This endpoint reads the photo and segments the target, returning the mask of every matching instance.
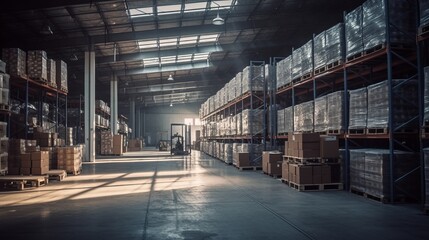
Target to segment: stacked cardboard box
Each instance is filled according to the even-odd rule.
[[[117,135],[113,135],[113,149],[112,154],[117,155],[122,155],[123,153],[123,135],[119,134]]]
[[[57,169],[58,167],[57,150],[57,148],[55,147],[41,147],[40,149],[41,151],[45,151],[49,152],[49,169]]]
[[[320,133],[289,133],[285,148],[288,156],[299,158],[316,158],[320,157]]]
[[[18,48],[4,48],[2,52],[2,58],[6,63],[6,72],[11,75],[16,76],[26,77],[27,75],[26,68],[27,70],[26,63],[26,52]]]
[[[47,79],[50,86],[57,87],[56,78],[56,67],[55,60],[51,59],[47,59]]]
[[[28,51],[27,56],[27,73],[29,78],[41,80],[45,82],[49,81],[48,80],[47,67],[47,54],[45,51],[39,50],[34,50],[32,51]]]
[[[80,174],[82,162],[81,160],[82,158],[82,147],[78,146],[69,146],[65,147],[60,147],[57,149],[58,169],[64,170],[68,173],[74,174],[75,175]]]
[[[9,144],[9,140],[6,133],[7,133],[7,123],[5,122],[0,122],[0,175],[5,173],[8,169],[8,154]]]
[[[238,152],[234,152],[233,155],[233,164],[238,167],[246,167],[250,166],[249,157],[249,153]]]
[[[54,146],[53,143],[52,135],[55,135],[47,132],[41,132],[35,131],[33,135],[35,139],[40,147],[50,147]],[[54,134],[56,135],[58,134]]]
[[[6,73],[6,63],[0,59],[0,73]]]
[[[67,65],[64,61],[60,60],[57,60],[56,63],[56,81],[57,87],[59,90],[68,91],[67,78]]]
[[[288,163],[288,169],[287,171],[288,175],[287,179],[291,182],[298,184],[322,184],[335,183],[339,183],[339,171],[333,174],[331,165],[303,165]]]
[[[282,153],[275,151],[264,151],[262,157],[262,168],[263,172],[271,175],[280,176],[282,175]]]
[[[105,155],[112,154],[113,141],[113,137],[111,131],[101,131],[101,135],[100,152],[101,155]]]
[[[46,174],[49,170],[49,152],[47,151],[33,151],[35,152],[28,153],[24,153],[20,155],[20,174],[27,175],[41,175]]]

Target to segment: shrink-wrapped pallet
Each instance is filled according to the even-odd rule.
[[[277,83],[277,88],[287,85],[291,82],[291,61],[292,57],[290,56],[289,56],[284,59],[278,62],[276,67]]]
[[[362,6],[360,6],[355,9],[347,14],[346,13],[345,20],[345,29],[346,51],[346,57],[350,57],[359,53],[363,52],[363,32],[362,34],[363,28],[363,13]]]
[[[325,31],[326,33],[326,64],[330,65],[328,64],[334,63],[338,61],[342,61],[343,59],[344,43],[345,45],[344,38],[344,25],[343,23],[339,23]]]
[[[29,78],[40,80],[47,83],[48,82],[47,63],[47,54],[45,51],[39,50],[32,50],[27,52],[27,73]]]
[[[419,0],[419,4],[420,22],[420,27],[423,27],[429,25],[429,1],[425,0]]]
[[[344,91],[338,91],[327,95],[327,111],[328,115],[327,128],[329,130],[343,130],[344,128]]]
[[[6,73],[11,74],[9,75],[25,77],[27,76],[27,56],[26,52],[18,48],[4,48],[2,51],[2,59],[6,64]]]
[[[285,109],[279,109],[281,110],[277,110],[277,130],[278,134],[282,134],[286,133],[285,130]]]
[[[314,131],[317,132],[322,132],[327,131],[328,123],[328,99],[326,95],[315,99],[314,104]]]
[[[368,108],[367,99],[367,88],[365,87],[366,88],[362,88],[354,90],[350,90],[349,93],[349,129],[365,129],[367,125],[367,112]]]
[[[323,31],[314,37],[313,41],[314,45],[314,68],[315,70],[325,66],[327,61],[326,48],[327,50],[326,35],[326,31]]]
[[[247,66],[247,67],[243,69],[242,76],[242,93],[246,93],[250,91],[263,91],[264,89],[264,66]]]
[[[231,143],[225,143],[224,146],[224,161],[229,164],[232,164],[233,162],[233,144]]]
[[[263,121],[264,121],[263,114],[263,110],[257,109],[246,109],[242,111],[242,134],[245,135],[258,135],[263,133],[263,126],[264,128]]]
[[[302,49],[302,53],[301,51],[302,57],[301,68],[302,76],[304,76],[310,73],[312,73],[313,69],[313,42],[314,41],[310,40],[301,47]]]
[[[313,101],[308,101],[310,102],[305,102],[294,106],[294,131],[301,132],[309,132],[313,131],[313,118],[314,106]]]
[[[294,132],[294,111],[293,113],[294,108],[291,106],[284,109],[285,119],[285,133]]]
[[[294,50],[293,50],[292,54],[291,69],[291,80],[294,80],[300,78],[302,75],[302,48],[298,48]]]

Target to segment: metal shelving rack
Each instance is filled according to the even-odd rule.
[[[340,132],[336,134],[340,140],[340,147],[343,147],[347,153],[344,161],[345,189],[349,190],[349,174],[350,162],[349,150],[354,147],[374,146],[373,144],[389,149],[389,162],[390,202],[394,201],[397,193],[396,184],[407,178],[421,169],[421,165],[398,177],[394,178],[395,162],[395,150],[402,150],[416,152],[420,151],[417,133],[408,130],[410,125],[416,122],[421,118],[418,115],[412,116],[403,124],[399,125],[395,125],[393,121],[394,117],[394,103],[393,99],[399,97],[394,90],[401,88],[414,79],[418,79],[416,57],[416,46],[409,46],[396,48],[392,46],[390,39],[390,33],[395,26],[389,21],[389,11],[386,10],[386,33],[387,31],[386,43],[379,49],[363,54],[362,56],[352,60],[344,62],[326,71],[315,74],[308,78],[300,80],[292,79],[291,83],[278,89],[276,96],[276,101],[284,107],[293,106],[300,102],[313,101],[318,97],[330,92],[339,91],[344,90],[343,101],[343,116],[344,132]],[[361,134],[347,135],[349,110],[348,103],[348,91],[354,89],[388,79],[389,91],[389,114],[388,133],[384,134],[370,135],[365,133]],[[397,85],[394,85],[392,80],[399,76],[405,76],[405,82]],[[277,136],[277,139],[286,140],[288,136]],[[389,1],[385,1],[385,10],[389,8]],[[343,59],[346,59],[344,48],[343,50]]]
[[[19,136],[23,137],[28,140],[28,133],[32,132],[29,128],[28,119],[29,121],[29,113],[28,109],[29,103],[30,98],[37,102],[39,111],[37,115],[40,124],[42,118],[41,111],[41,107],[43,102],[51,102],[54,109],[54,115],[52,120],[55,124],[55,132],[60,124],[67,125],[64,121],[67,117],[67,113],[60,110],[64,105],[67,101],[67,92],[58,89],[48,85],[25,77],[19,76],[10,76],[10,93],[11,99],[16,99],[22,101],[24,105],[24,117],[25,125],[22,129],[17,132],[11,132],[10,138]],[[19,135],[22,131],[23,135]]]
[[[247,135],[241,135],[214,137],[206,137],[205,140],[227,143],[235,143],[264,144],[264,151],[266,148],[266,143],[268,138],[267,133],[267,124],[268,94],[266,90],[268,85],[265,73],[265,61],[251,61],[249,68],[260,68],[260,75],[254,75],[252,70],[250,73],[250,84],[249,89],[253,89],[252,84],[257,78],[262,79],[264,87],[264,91],[249,91],[244,93],[240,96],[209,114],[208,114],[201,119],[206,122],[215,122],[220,121],[228,116],[237,114],[246,109],[257,109],[262,110],[263,118],[263,127],[262,125],[263,132],[259,133],[253,132],[252,126],[250,129],[250,133]],[[251,159],[251,161],[255,163],[259,159]],[[253,151],[248,154],[251,156]],[[253,122],[251,118],[250,122]]]

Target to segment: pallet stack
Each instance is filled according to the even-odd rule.
[[[21,168],[20,173],[24,175],[42,175],[46,174],[49,170],[49,152],[47,151],[33,151],[35,152],[21,154]]]
[[[9,74],[14,76],[27,77],[27,71],[26,60],[27,56],[26,52],[18,48],[4,48],[2,51],[2,60],[6,62],[6,72]]]
[[[57,88],[56,77],[56,65],[55,60],[51,59],[47,59],[47,75],[48,85],[49,85],[54,88]]]
[[[27,73],[29,78],[37,80],[47,84],[48,82],[47,60],[47,54],[45,51],[39,50],[33,50],[27,52]]]
[[[78,175],[81,173],[82,163],[82,147],[80,146],[69,146],[65,147],[59,147],[57,150],[58,165],[58,169],[64,170],[69,174]]]
[[[5,175],[8,170],[8,158],[9,144],[9,140],[6,133],[7,133],[7,123],[5,122],[0,122],[0,175]]]
[[[67,65],[64,61],[60,60],[57,60],[56,63],[56,71],[55,69],[56,75],[56,80],[57,88],[65,92],[68,92],[67,73]]]
[[[292,133],[288,135],[288,140],[285,145],[285,154],[282,165],[282,180],[290,186],[300,191],[313,190],[325,190],[330,189],[341,190],[342,188],[339,158],[339,153],[338,138],[334,136],[322,136],[318,133]]]
[[[113,142],[113,137],[111,131],[101,131],[100,134],[101,141],[100,144],[100,154],[103,155],[108,155],[112,154]]]
[[[144,146],[143,140],[141,139],[129,139],[128,141],[128,145],[127,150],[128,152],[137,151],[142,151]]]
[[[123,135],[119,134],[115,135],[113,135],[112,143],[113,145],[112,154],[117,155],[122,155],[123,153],[123,145],[124,138],[123,140]]]
[[[282,153],[277,151],[264,151],[262,155],[262,171],[267,174],[276,178],[282,176]]]

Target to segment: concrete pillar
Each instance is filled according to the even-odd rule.
[[[130,106],[129,121],[129,125],[132,130],[131,137],[133,139],[137,138],[136,137],[136,133],[135,116],[135,109],[136,111],[135,103],[135,99],[133,98],[131,99],[130,100]]]
[[[85,142],[86,146],[85,155],[85,161],[91,162],[95,162],[95,53],[92,49],[85,52],[84,84],[85,102]]]
[[[118,132],[118,82],[116,74],[113,74],[111,79],[110,90],[111,90],[110,99],[111,112],[110,121],[110,127],[113,134],[117,134]]]

